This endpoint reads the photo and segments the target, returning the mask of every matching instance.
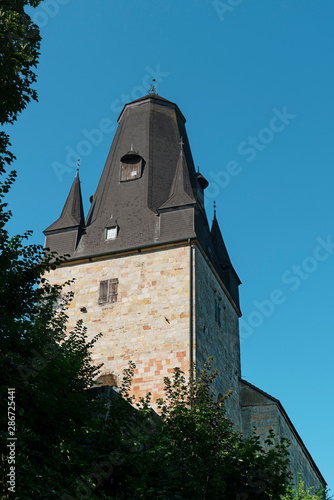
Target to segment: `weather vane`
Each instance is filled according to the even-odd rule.
[[[151,93],[158,94],[157,89],[157,85],[155,83],[156,81],[153,77],[152,81],[151,88],[150,86],[149,93]]]

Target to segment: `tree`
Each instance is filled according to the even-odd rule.
[[[66,309],[71,299],[71,292],[63,294],[63,285],[51,286],[46,279],[49,270],[65,261],[46,251],[40,245],[28,245],[24,242],[29,236],[29,232],[22,236],[9,237],[5,227],[10,215],[3,200],[15,177],[13,172],[0,188],[0,303],[0,377],[2,382],[0,404],[1,481],[3,498],[15,498],[12,494],[15,490],[16,498],[37,499],[59,498],[61,493],[72,488],[72,484],[79,476],[87,478],[92,471],[94,459],[99,460],[100,449],[104,450],[103,437],[98,431],[103,417],[103,407],[98,411],[87,390],[92,386],[98,372],[91,360],[91,349],[98,338],[88,341],[86,330],[80,321],[73,331],[67,334],[67,320]],[[8,490],[7,476],[10,468],[9,442],[13,449],[14,490]]]
[[[62,263],[64,259],[47,252],[39,245],[28,245],[26,241],[32,232],[10,237],[5,227],[11,216],[3,199],[15,180],[16,172],[12,171],[0,184],[0,374],[2,382],[0,406],[0,438],[1,466],[0,479],[3,498],[14,498],[37,499],[60,498],[65,491],[75,492],[73,485],[78,478],[91,482],[90,475],[94,473],[94,459],[98,460],[104,449],[104,435],[100,431],[105,407],[92,401],[88,391],[99,370],[91,362],[91,349],[98,338],[88,341],[86,330],[80,321],[72,332],[66,333],[66,309],[71,299],[71,293],[64,294],[62,285],[50,286],[46,279],[49,270]],[[20,113],[31,100],[37,100],[36,90],[32,87],[36,80],[35,70],[38,59],[41,39],[38,28],[25,11],[26,6],[36,7],[42,0],[2,0],[0,7],[0,88],[1,92],[0,113],[0,125],[13,124]],[[0,131],[0,175],[16,159],[11,151],[8,133]]]
[[[316,491],[314,487],[305,490],[305,484],[300,474],[298,474],[298,482],[296,490],[292,488],[292,485],[289,486],[287,493],[283,496],[281,500],[321,500],[325,498],[329,498],[328,493],[324,490]]]
[[[19,114],[32,99],[37,101],[37,91],[31,87],[36,80],[34,69],[37,65],[41,41],[39,29],[32,21],[30,17],[24,10],[26,6],[36,7],[42,0],[2,0],[0,7],[0,93],[1,97],[0,106],[0,125],[13,124]],[[4,172],[6,166],[10,165],[15,158],[8,148],[10,146],[8,133],[0,131],[0,172]]]
[[[211,389],[212,382],[217,375],[215,371],[211,372],[211,360],[205,366],[202,372],[196,377],[193,368],[188,382],[180,369],[176,368],[172,379],[165,378],[165,397],[158,401],[159,418],[144,436],[139,432],[129,448],[129,439],[125,448],[119,448],[123,458],[122,464],[114,469],[118,479],[118,488],[115,480],[114,487],[118,495],[108,498],[169,499],[231,499],[235,500],[258,499],[278,499],[286,492],[289,481],[288,472],[288,442],[283,439],[278,441],[271,431],[268,436],[266,452],[260,445],[258,437],[254,435],[244,438],[233,430],[231,421],[226,417],[225,402],[228,395],[216,402]],[[150,395],[140,403],[140,411],[144,419],[150,410]]]

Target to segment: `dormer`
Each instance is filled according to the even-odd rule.
[[[130,151],[124,155],[121,159],[120,178],[120,182],[132,181],[141,177],[142,175],[143,163],[143,159],[136,151]]]

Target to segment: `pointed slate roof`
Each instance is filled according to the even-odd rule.
[[[80,184],[79,173],[77,172],[68,196],[63,209],[61,215],[57,221],[56,221],[45,230],[44,233],[45,234],[51,231],[60,231],[64,229],[79,227],[84,227],[84,214]]]
[[[141,103],[148,100],[152,101],[156,101],[156,102],[161,104],[161,105],[165,104],[168,106],[173,107],[182,118],[185,124],[186,120],[184,116],[176,104],[171,101],[168,100],[153,92],[150,93],[127,104],[123,107],[123,109],[120,114],[118,120],[119,123],[123,115],[125,109],[129,107],[131,105],[135,105],[139,103]]]
[[[76,249],[76,256],[96,255],[110,251],[118,251],[161,242],[178,240],[184,238],[194,237],[194,214],[189,215],[189,222],[181,233],[181,228],[175,227],[165,236],[159,232],[159,208],[163,205],[174,195],[174,206],[179,203],[196,205],[198,182],[185,127],[185,119],[176,104],[152,93],[125,106],[118,120],[119,124],[96,191],[92,198],[92,203],[86,221],[86,228]],[[123,163],[126,162],[129,151],[133,152],[141,164],[141,174],[133,179],[124,180],[121,173]],[[106,229],[116,223],[119,228],[116,239],[105,241]],[[178,170],[181,174],[184,193],[180,198],[181,190],[177,180],[179,176]],[[183,157],[180,161],[180,142],[183,137]]]
[[[232,264],[227,251],[222,235],[215,212],[211,230],[211,239],[213,246],[215,252],[216,260],[215,266],[221,278],[225,285],[238,308],[239,308],[239,296],[238,287],[241,283],[241,282]]]
[[[189,176],[189,170],[184,157],[183,150],[181,150],[177,165],[169,197],[165,203],[159,207],[159,211],[164,209],[185,206],[195,204],[196,200],[194,196]]]
[[[45,231],[47,238],[46,245],[60,253],[69,253],[72,259],[97,257],[121,252],[136,251],[143,248],[196,239],[224,282],[238,306],[237,286],[239,281],[232,267],[219,229],[218,222],[214,221],[211,234],[204,207],[203,191],[209,184],[202,175],[196,172],[185,126],[186,120],[176,104],[153,93],[151,93],[125,105],[118,119],[118,126],[96,191],[91,198],[91,204],[85,224],[84,222],[79,178],[76,177],[60,218]],[[107,230],[117,226],[116,238],[107,238],[112,232]]]
[[[214,213],[214,216],[211,229],[211,237],[214,248],[219,262],[222,266],[227,267],[232,265],[225,245],[219,225],[216,217],[216,213]]]

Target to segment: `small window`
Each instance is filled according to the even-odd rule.
[[[117,238],[118,231],[118,227],[117,225],[115,226],[107,227],[106,230],[106,240],[112,240]]]
[[[117,302],[118,290],[118,279],[111,279],[107,280],[104,280],[100,282],[99,296],[98,303],[100,304],[113,303]]]
[[[142,158],[136,153],[132,151],[127,154],[121,158],[121,174],[120,178],[121,182],[132,180],[136,179],[141,177],[142,173]]]
[[[221,326],[221,308],[218,300],[216,298],[215,301],[215,320],[219,327]]]

